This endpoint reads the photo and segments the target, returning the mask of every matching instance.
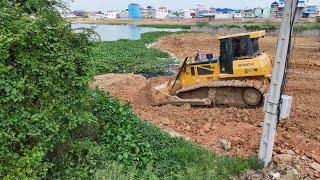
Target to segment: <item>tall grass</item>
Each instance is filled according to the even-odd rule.
[[[225,23],[213,25],[214,26],[217,28],[223,27],[224,28],[244,28],[251,31],[256,30],[263,30],[272,31],[276,30],[280,28],[281,22],[269,21],[255,22],[257,21],[247,21],[245,22],[235,22]],[[296,22],[294,26],[294,30],[300,31],[305,30],[313,30],[320,29],[320,23],[310,22]],[[208,26],[205,24],[200,24],[196,26]]]

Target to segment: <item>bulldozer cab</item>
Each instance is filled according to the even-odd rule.
[[[259,48],[258,39],[264,36],[266,32],[262,31],[257,31],[259,32],[247,33],[239,34],[221,37],[219,40],[220,40],[220,56],[219,61],[221,73],[229,74],[233,74],[233,61],[236,61],[246,59],[251,59],[256,56],[259,55]]]

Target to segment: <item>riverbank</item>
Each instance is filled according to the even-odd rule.
[[[108,25],[130,25],[142,27],[146,27],[165,28],[171,28],[186,29],[190,29],[192,25],[196,25],[194,24],[199,21],[195,20],[192,20],[194,19],[188,20],[179,20],[181,19],[173,20],[166,20],[146,19],[137,20],[129,19],[99,19],[95,20],[87,18],[72,18],[67,20],[69,21],[76,24],[87,24]]]
[[[265,21],[263,22],[253,22],[249,21],[246,23],[233,23],[215,24],[211,24],[209,23],[201,25],[196,25],[191,27],[191,31],[194,32],[202,32],[214,34],[227,34],[244,33],[248,32],[253,31],[265,30],[266,31],[268,35],[274,36],[278,36],[280,29],[280,22]],[[310,22],[299,22],[294,25],[294,36],[311,37],[319,37],[320,33],[320,23]]]
[[[168,28],[190,29],[197,30],[197,28],[211,28],[232,29],[230,28],[244,29],[248,31],[258,30],[277,31],[280,27],[281,19],[265,20],[258,19],[254,20],[221,20],[209,21],[205,19],[167,19],[163,20],[159,19],[142,19],[138,20],[128,19],[101,19],[95,20],[87,18],[73,18],[68,21],[78,24],[97,24],[120,25],[132,25],[142,27]],[[294,27],[296,31],[313,30],[320,30],[320,23],[316,23],[315,20],[310,20],[303,19],[298,21]]]

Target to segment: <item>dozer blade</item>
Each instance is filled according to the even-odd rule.
[[[193,106],[200,106],[211,105],[212,101],[208,98],[202,99],[182,99],[175,95],[171,95],[171,94],[175,94],[171,92],[173,88],[172,89],[173,84],[169,81],[167,82],[162,84],[158,86],[151,88],[151,96],[153,101],[153,105],[156,106],[165,105],[170,104],[178,106],[186,104],[189,104]]]

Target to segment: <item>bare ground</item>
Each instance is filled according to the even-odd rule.
[[[261,135],[261,127],[263,119],[263,108],[251,109],[223,108],[194,108],[187,105],[179,107],[169,105],[158,107],[151,106],[149,95],[149,90],[151,86],[163,82],[170,77],[162,77],[147,79],[140,75],[128,74],[107,74],[95,77],[95,85],[124,101],[129,101],[132,105],[134,111],[141,117],[164,129],[176,132],[198,144],[212,149],[220,154],[245,157],[257,154]],[[320,177],[320,172],[311,168],[308,163],[315,162],[320,163],[320,95],[319,91],[320,87],[320,52],[318,49],[306,48],[306,46],[299,46],[299,48],[295,48],[290,65],[290,71],[286,87],[286,94],[294,96],[291,118],[281,121],[277,132],[274,154],[287,154],[286,150],[291,150],[290,152],[294,159],[287,163],[295,166],[301,177],[309,177],[313,178]],[[181,58],[187,56],[193,56],[199,47],[204,53],[213,53],[218,54],[219,50],[219,46],[217,36],[203,33],[187,33],[189,34],[172,35],[160,38],[157,44],[157,48],[170,52]],[[277,37],[266,37],[260,40],[261,50],[267,52],[272,59],[274,57]],[[295,44],[306,45],[309,43],[314,43],[318,39],[310,38],[303,38],[299,37],[295,39]],[[232,148],[228,151],[221,149],[220,139],[225,139],[232,143]]]

